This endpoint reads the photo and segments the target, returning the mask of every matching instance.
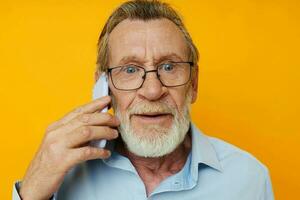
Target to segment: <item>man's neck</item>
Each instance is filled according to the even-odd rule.
[[[185,138],[183,142],[171,153],[167,155],[161,157],[153,158],[147,158],[138,156],[132,153],[126,148],[125,149],[124,144],[118,145],[116,149],[119,153],[128,158],[134,166],[145,185],[146,186],[147,194],[151,193],[159,183],[169,176],[173,175],[180,171],[183,167],[187,159],[189,153],[191,149],[191,137],[189,133],[188,133]]]

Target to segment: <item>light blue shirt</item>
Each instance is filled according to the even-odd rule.
[[[65,178],[63,183],[53,199],[58,200],[162,200],[264,200],[274,200],[270,177],[267,168],[252,155],[238,148],[219,139],[207,136],[191,124],[192,145],[192,149],[183,168],[177,173],[168,177],[159,184],[151,194],[147,197],[144,183],[131,163],[129,159],[113,151],[111,158],[103,160],[94,160],[83,163],[72,169]],[[20,199],[15,185],[13,193],[13,199],[16,200]]]

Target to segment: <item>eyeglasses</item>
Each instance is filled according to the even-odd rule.
[[[110,74],[112,82],[115,88],[119,90],[124,90],[128,91],[131,90],[135,90],[141,88],[146,78],[147,73],[156,72],[158,78],[163,86],[168,87],[175,87],[184,85],[190,80],[191,74],[191,68],[195,64],[192,62],[170,62],[157,65],[155,70],[150,70],[146,71],[146,69],[140,66],[132,64],[121,66],[110,68],[108,68],[108,73]]]

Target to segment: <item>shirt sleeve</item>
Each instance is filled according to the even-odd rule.
[[[19,190],[21,182],[22,181],[16,181],[13,187],[13,189],[12,200],[22,200],[22,199],[19,194]],[[58,199],[56,197],[57,194],[56,193],[48,200],[54,200]]]
[[[264,189],[261,195],[261,196],[260,200],[274,200],[274,196],[272,187],[271,178],[269,174],[269,171],[267,170],[265,182]]]

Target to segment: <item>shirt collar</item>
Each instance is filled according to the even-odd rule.
[[[213,146],[210,142],[206,135],[199,130],[192,122],[191,124],[192,145],[192,147],[191,154],[192,152],[191,169],[192,177],[196,180],[198,176],[198,166],[201,162],[202,163],[208,166],[221,172],[223,171],[217,155],[217,153]]]

